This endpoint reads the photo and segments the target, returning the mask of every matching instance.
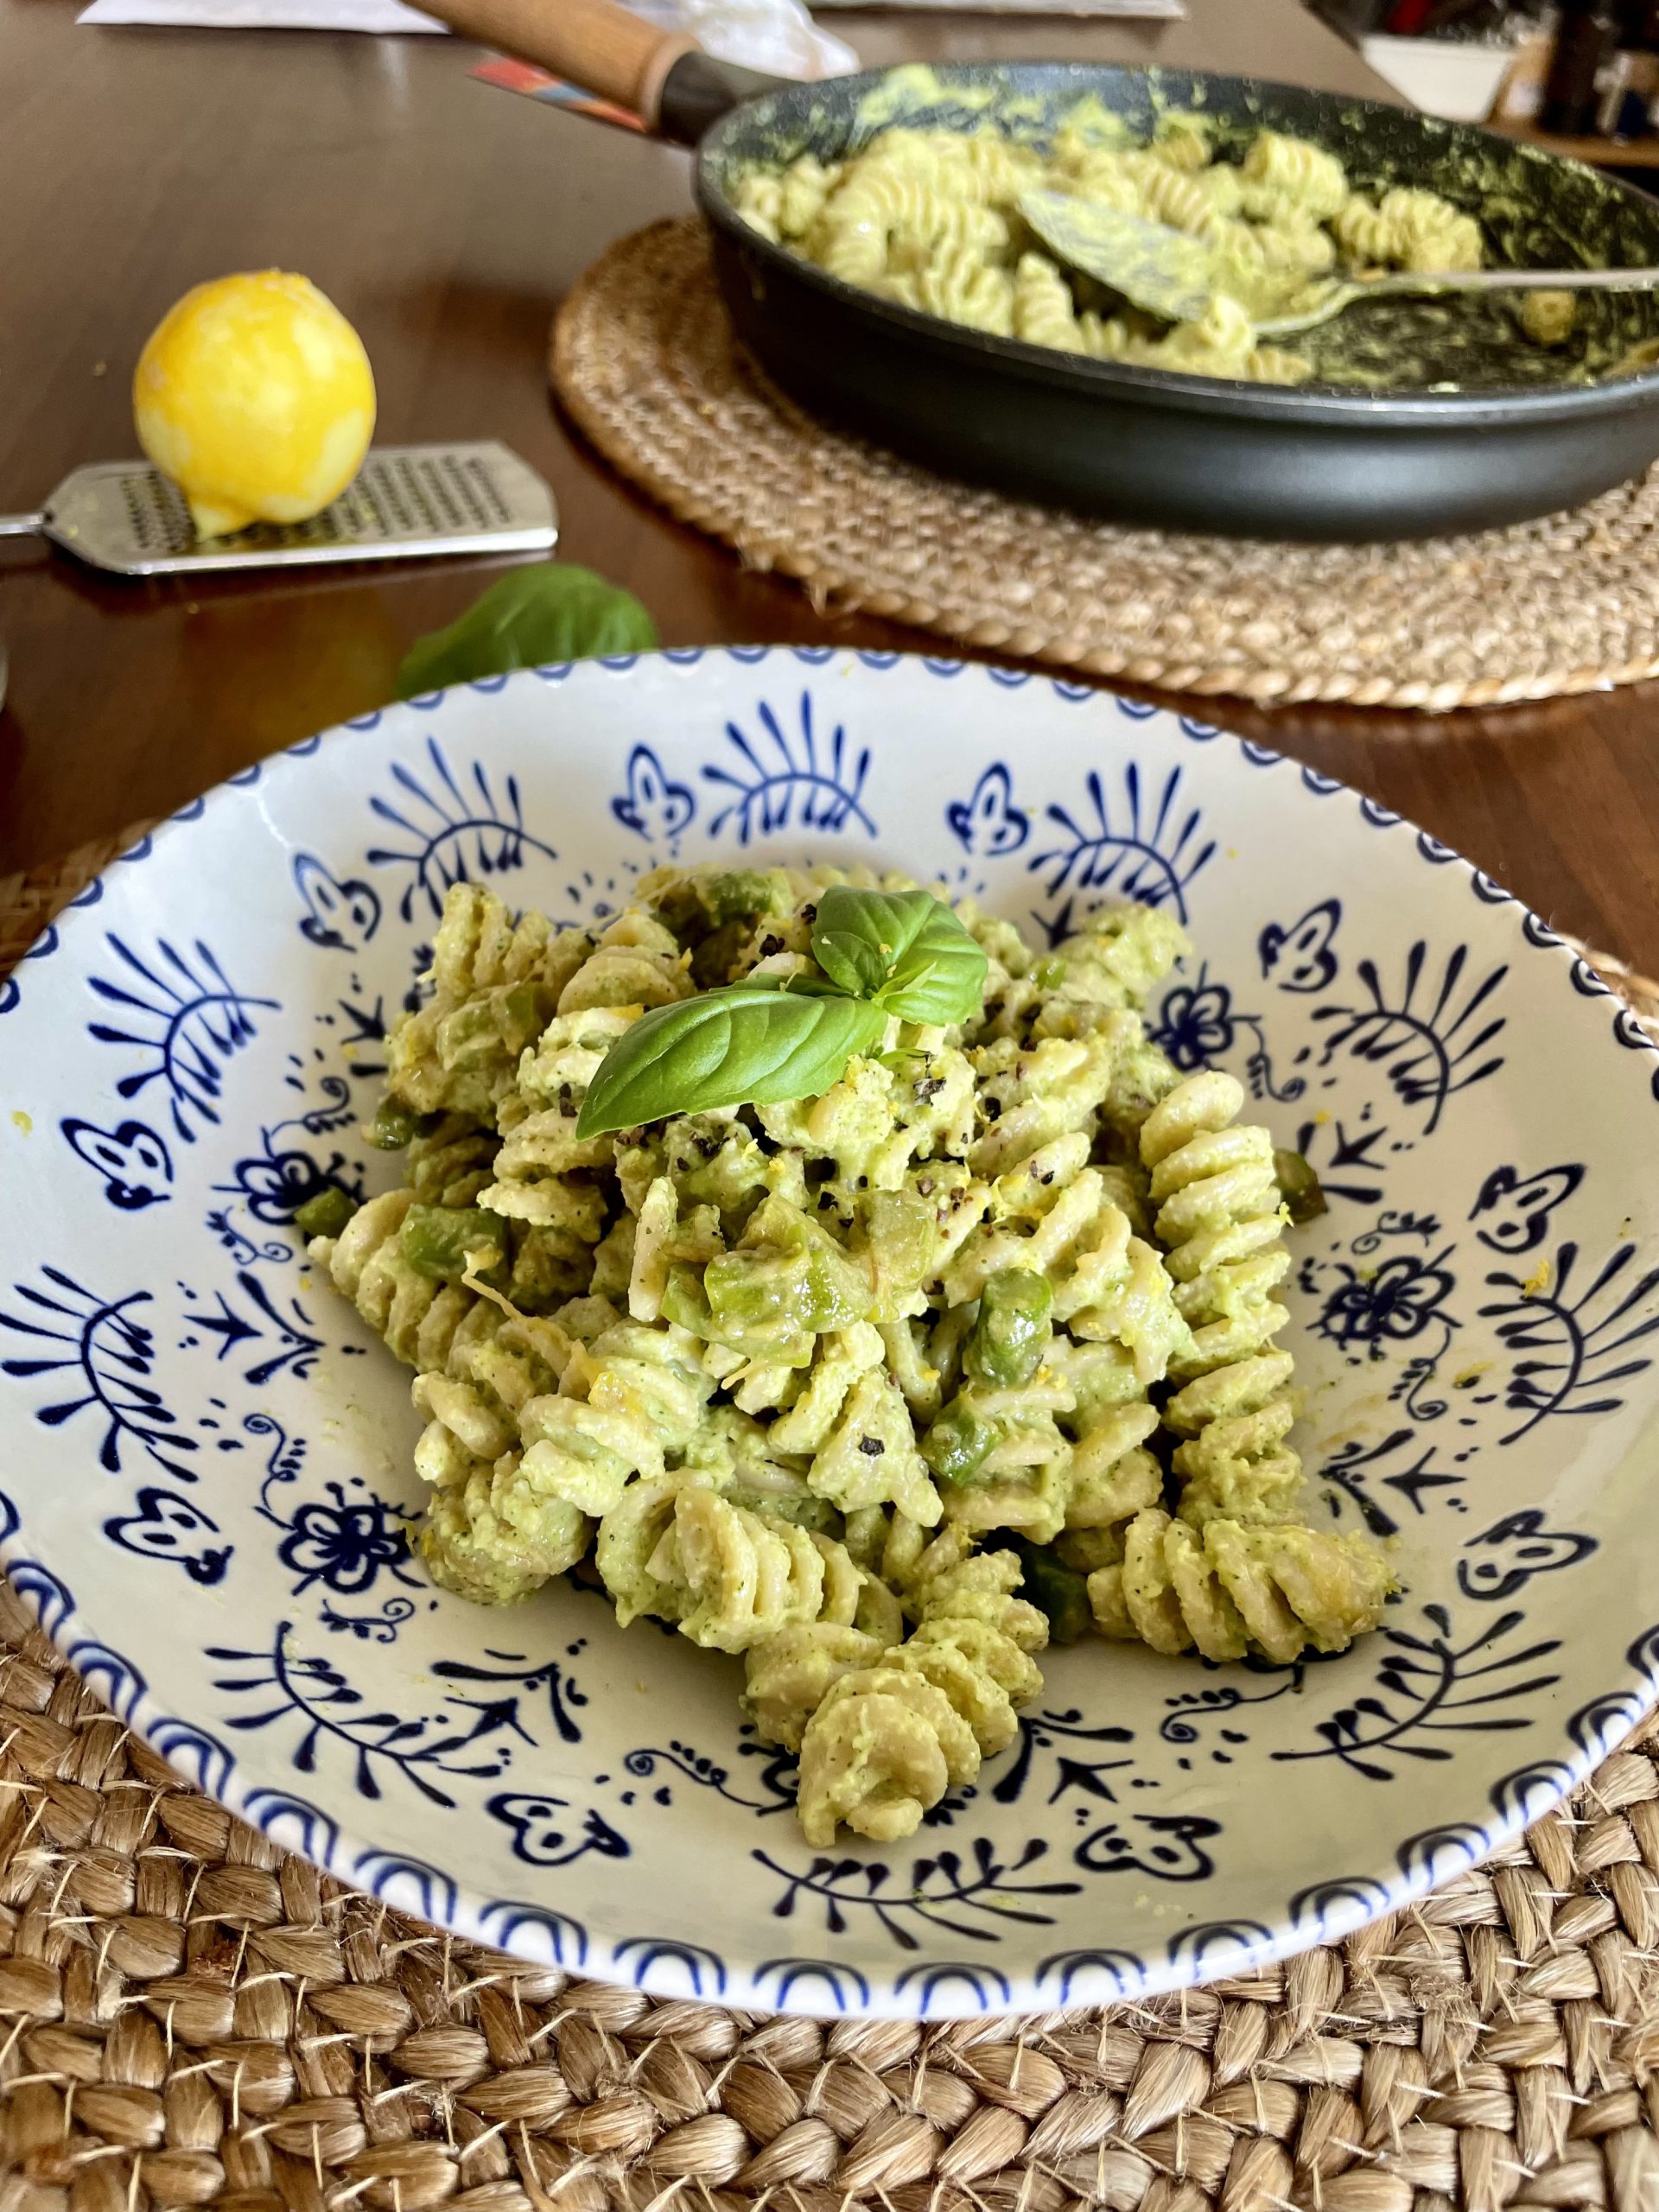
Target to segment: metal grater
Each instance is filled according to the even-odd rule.
[[[198,539],[182,495],[145,461],[94,464],[73,472],[37,514],[0,518],[0,537],[40,535],[98,569],[129,575],[208,572],[369,560],[551,549],[558,536],[556,508],[549,486],[506,446],[493,442],[372,448],[358,476],[342,496],[312,520],[295,524],[258,524],[220,538]]]

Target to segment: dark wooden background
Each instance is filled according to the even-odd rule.
[[[375,363],[384,440],[498,436],[513,445],[554,482],[563,512],[562,550],[637,591],[669,643],[833,640],[916,650],[928,640],[891,624],[819,619],[793,585],[742,572],[731,555],[657,514],[582,448],[550,404],[543,371],[550,321],[569,284],[613,237],[689,203],[687,158],[470,81],[471,50],[449,39],[75,28],[70,0],[0,0],[0,510],[34,507],[75,464],[134,450],[127,381],[147,331],[188,284],[230,270],[280,264],[308,273],[358,324]],[[186,587],[104,582],[39,549],[0,545],[0,638],[11,657],[10,696],[0,719],[0,874],[170,809],[254,757],[386,699],[407,642],[452,617],[487,580],[477,563]],[[1659,776],[1654,762],[1655,686],[1536,707],[1434,719],[1356,711],[1206,709],[1211,715],[1348,779],[1455,844],[1560,926],[1659,969]],[[1292,0],[1190,0],[1186,23],[1164,26],[836,14],[829,19],[870,61],[938,53],[1179,60],[1376,92],[1357,58]]]

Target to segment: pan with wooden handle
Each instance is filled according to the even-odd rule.
[[[847,157],[884,121],[968,130],[989,125],[1040,140],[1085,99],[1146,139],[1170,108],[1202,110],[1224,143],[1268,127],[1321,143],[1343,161],[1356,188],[1376,192],[1404,181],[1433,188],[1484,218],[1492,258],[1523,266],[1644,267],[1659,262],[1659,202],[1580,164],[1395,107],[1250,79],[1057,62],[953,63],[798,84],[738,67],[605,0],[436,0],[430,10],[461,33],[538,64],[641,117],[658,136],[696,148],[696,199],[710,226],[715,271],[739,337],[777,382],[809,408],[935,470],[1124,522],[1253,537],[1362,540],[1430,536],[1500,525],[1575,505],[1647,468],[1659,453],[1659,308],[1643,294],[1597,294],[1581,316],[1576,355],[1529,346],[1501,302],[1457,312],[1408,302],[1353,311],[1397,315],[1397,382],[1271,386],[1094,359],[970,330],[856,289],[754,231],[734,206],[730,188],[745,170],[812,153],[826,163]],[[1590,374],[1592,354],[1618,373]]]
[[[667,31],[607,0],[442,0],[442,6],[426,10],[467,37],[542,66],[597,97],[639,116],[652,132],[676,143],[695,147],[711,126],[745,99],[786,88],[791,80],[749,70],[709,55],[690,34]]]

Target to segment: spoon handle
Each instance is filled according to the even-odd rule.
[[[1414,272],[1392,272],[1351,280],[1353,295],[1357,297],[1400,293],[1431,294],[1440,291],[1567,290],[1604,289],[1618,292],[1659,288],[1659,268],[1632,269],[1577,269],[1548,270],[1502,268],[1467,271],[1449,271],[1431,276]]]
[[[1631,291],[1659,288],[1659,268],[1545,270],[1501,269],[1427,274],[1398,271],[1338,281],[1314,307],[1298,314],[1265,321],[1256,326],[1258,336],[1270,340],[1300,335],[1330,321],[1357,300],[1387,296],[1433,297],[1450,293],[1552,290],[1589,290]]]

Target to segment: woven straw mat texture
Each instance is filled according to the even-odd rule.
[[[0,2212],[120,2212],[212,2205],[238,2212],[1532,2212],[1547,2208],[1659,2209],[1659,1715],[1643,1725],[1575,1798],[1487,1866],[1338,1946],[1185,1995],[1100,2011],[944,2025],[767,2019],[586,1982],[460,1943],[330,1882],[179,1782],[79,1684],[0,1581]],[[117,849],[112,842],[0,887],[0,955],[12,955]]]
[[[692,218],[660,222],[615,245],[576,285],[555,324],[551,376],[568,412],[613,466],[679,518],[734,546],[747,563],[798,577],[818,607],[896,618],[980,647],[1176,690],[1288,702],[1314,699],[1438,711],[1558,696],[1659,673],[1659,470],[1573,512],[1505,530],[1416,544],[1356,547],[1259,543],[1114,528],[950,482],[819,423],[782,397],[736,346],[718,295],[701,221]]]

